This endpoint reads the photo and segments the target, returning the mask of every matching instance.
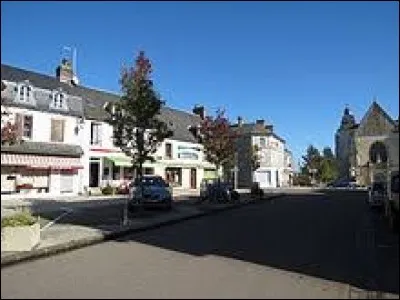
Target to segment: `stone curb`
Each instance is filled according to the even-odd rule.
[[[207,208],[203,211],[196,212],[170,219],[160,221],[155,220],[153,223],[138,225],[106,233],[99,233],[89,237],[83,238],[78,240],[74,240],[40,249],[36,249],[31,251],[12,254],[1,258],[1,268],[24,262],[30,261],[41,258],[62,253],[67,251],[74,250],[103,242],[104,241],[110,240],[122,237],[126,235],[147,230],[155,229],[167,225],[172,225],[184,221],[221,212],[245,206],[251,204],[259,204],[265,201],[274,199],[275,198],[283,196],[285,194],[276,194],[263,199],[260,201],[253,200],[243,203],[233,204],[222,207],[213,207]]]

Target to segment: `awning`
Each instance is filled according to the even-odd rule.
[[[107,156],[106,158],[114,163],[115,166],[130,167],[132,167],[132,160],[127,156]]]
[[[31,168],[50,169],[63,169],[61,170],[70,169],[82,169],[83,167],[80,161],[80,158],[69,157],[51,156],[32,155],[24,154],[15,154],[1,153],[1,165],[18,166],[23,166]]]

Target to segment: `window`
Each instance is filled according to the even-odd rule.
[[[166,150],[165,148],[166,152],[166,158],[171,159],[172,157],[172,147],[171,143],[167,143],[165,144]]]
[[[91,125],[91,142],[90,140],[91,145],[101,145],[101,125],[100,123],[96,123],[92,122]]]
[[[65,107],[65,97],[63,93],[58,92],[54,94],[53,95],[53,101],[51,107],[54,108],[61,109]]]
[[[18,100],[21,102],[29,102],[30,100],[32,90],[30,86],[24,84],[19,86],[19,91]]]
[[[266,172],[267,176],[267,180],[268,184],[271,184],[272,183],[271,176],[271,171],[268,171]]]
[[[63,142],[64,140],[64,130],[65,124],[64,120],[60,120],[52,119],[51,122],[51,141],[56,142]]]
[[[115,165],[114,163],[113,168],[113,180],[119,180],[121,179],[120,174],[120,167]]]
[[[154,168],[150,168],[146,167],[145,166],[143,174],[144,173],[146,175],[154,175]]]
[[[32,132],[33,118],[34,117],[25,115],[26,116],[23,116],[22,136],[31,139],[32,137]]]
[[[260,146],[261,148],[265,148],[266,146],[266,141],[264,137],[260,137]]]
[[[397,193],[398,195],[400,187],[399,174],[392,176],[391,181],[391,192],[393,193]]]
[[[30,115],[25,115],[17,113],[16,116],[16,122],[18,130],[18,136],[31,139],[32,138],[33,126],[33,117]]]
[[[384,144],[384,143],[378,141],[378,142],[373,143],[370,148],[369,154],[370,158],[370,161],[373,163],[385,163],[387,160],[387,155],[386,148]]]

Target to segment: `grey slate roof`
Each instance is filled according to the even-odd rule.
[[[66,144],[58,143],[36,142],[24,141],[20,143],[12,145],[1,145],[1,152],[5,153],[28,154],[56,156],[79,157],[84,153],[81,147],[77,145],[70,145]]]
[[[34,97],[36,104],[34,105],[27,103],[18,103],[13,101],[14,98],[17,92],[11,87],[7,87],[4,93],[4,103],[36,110],[52,112],[68,115],[78,116],[82,116],[84,112],[84,104],[82,98],[77,93],[73,92],[74,87],[72,87],[67,84],[59,82],[56,78],[17,68],[2,64],[1,67],[1,79],[18,83],[27,80],[35,87],[50,91],[43,92],[45,91],[34,90]],[[61,88],[67,95],[66,99],[68,108],[67,111],[49,108],[51,99],[49,97],[51,91],[57,90]]]
[[[284,143],[285,143],[285,140],[273,132],[273,126],[270,124],[266,124],[263,126],[261,126],[255,123],[245,123],[240,126],[240,127],[236,124],[231,126],[232,129],[237,133],[241,135],[247,135],[268,136],[273,136],[277,139]]]
[[[84,106],[81,108],[86,118],[97,120],[105,120],[107,116],[103,106],[106,103],[111,103],[119,100],[120,96],[112,93],[93,89],[82,86],[74,86],[60,82],[54,75],[54,77],[2,64],[1,69],[1,79],[17,82],[28,80],[35,87],[52,90],[62,88],[67,94],[80,97],[84,100],[80,103]],[[190,142],[197,142],[193,135],[187,128],[191,125],[196,125],[200,123],[200,117],[191,113],[190,113],[166,107],[161,108],[161,119],[172,127],[173,133],[172,139]]]

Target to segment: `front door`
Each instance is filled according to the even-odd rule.
[[[89,183],[89,187],[98,187],[99,185],[99,162],[90,162],[90,166]]]
[[[193,168],[191,170],[190,182],[190,186],[192,189],[196,189],[197,187],[197,175],[196,170],[197,169]]]

